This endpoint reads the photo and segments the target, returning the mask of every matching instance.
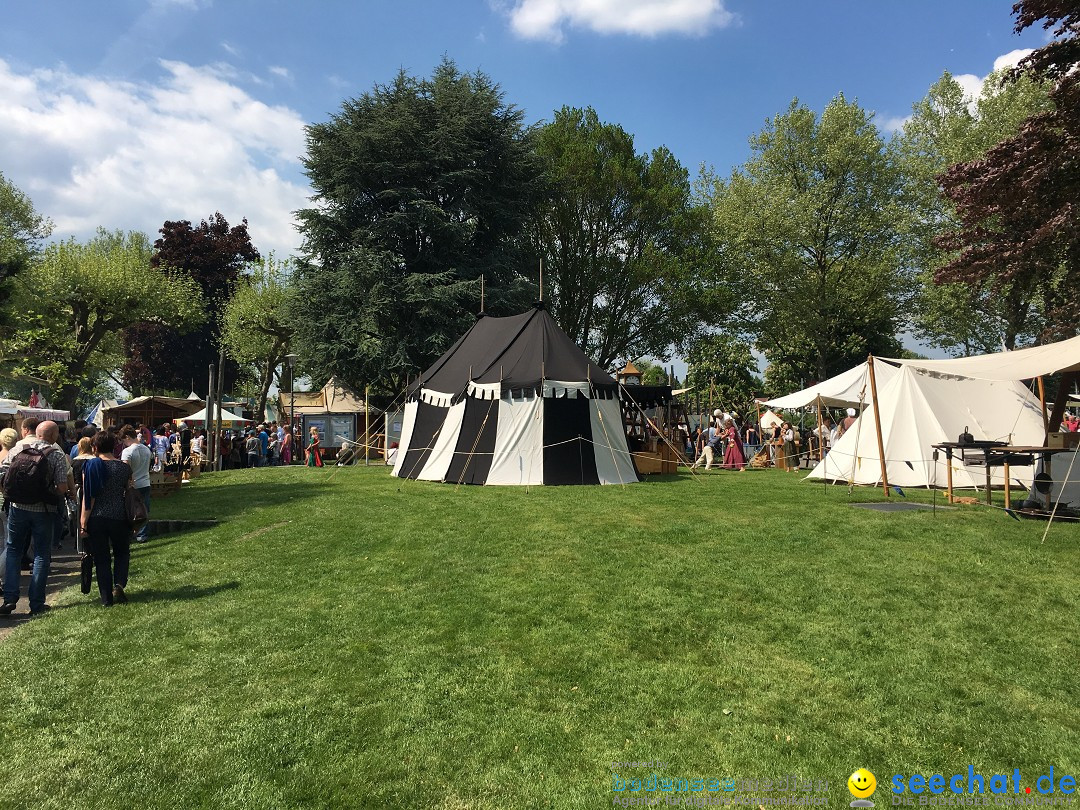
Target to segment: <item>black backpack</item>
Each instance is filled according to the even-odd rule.
[[[52,450],[45,450],[35,447],[27,447],[13,457],[3,480],[3,493],[5,502],[16,504],[35,504],[42,503],[54,505],[59,502],[51,489],[49,455]]]

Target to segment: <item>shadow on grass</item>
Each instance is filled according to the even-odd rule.
[[[151,505],[151,518],[165,520],[202,519],[215,519],[222,521],[250,512],[253,507],[278,505],[291,502],[306,503],[316,494],[333,485],[323,477],[309,481],[297,481],[293,476],[269,478],[254,482],[247,476],[230,481],[231,470],[211,475],[223,477],[213,481],[214,486],[186,489],[177,494],[156,500]]]
[[[209,586],[186,585],[181,587],[169,590],[152,589],[140,590],[129,594],[129,601],[133,602],[170,601],[188,601],[212,597],[220,593],[237,589],[241,586],[238,581],[233,580]]]

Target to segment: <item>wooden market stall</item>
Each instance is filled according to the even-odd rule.
[[[382,457],[385,453],[381,432],[383,412],[368,403],[334,376],[320,390],[305,392],[280,392],[279,397],[279,412],[292,420],[301,440],[293,457],[303,461],[302,447],[307,445],[311,427],[317,427],[326,461],[335,459],[342,442],[366,442],[369,447],[369,457]]]

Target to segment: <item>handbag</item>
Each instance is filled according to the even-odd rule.
[[[125,496],[125,509],[129,525],[133,531],[137,531],[145,526],[148,521],[148,514],[146,505],[140,493],[133,487],[128,487]]]

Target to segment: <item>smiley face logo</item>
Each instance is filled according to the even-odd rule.
[[[876,788],[876,779],[872,773],[865,768],[860,768],[852,773],[848,780],[847,785],[850,793],[857,799],[866,799],[873,794]]]

